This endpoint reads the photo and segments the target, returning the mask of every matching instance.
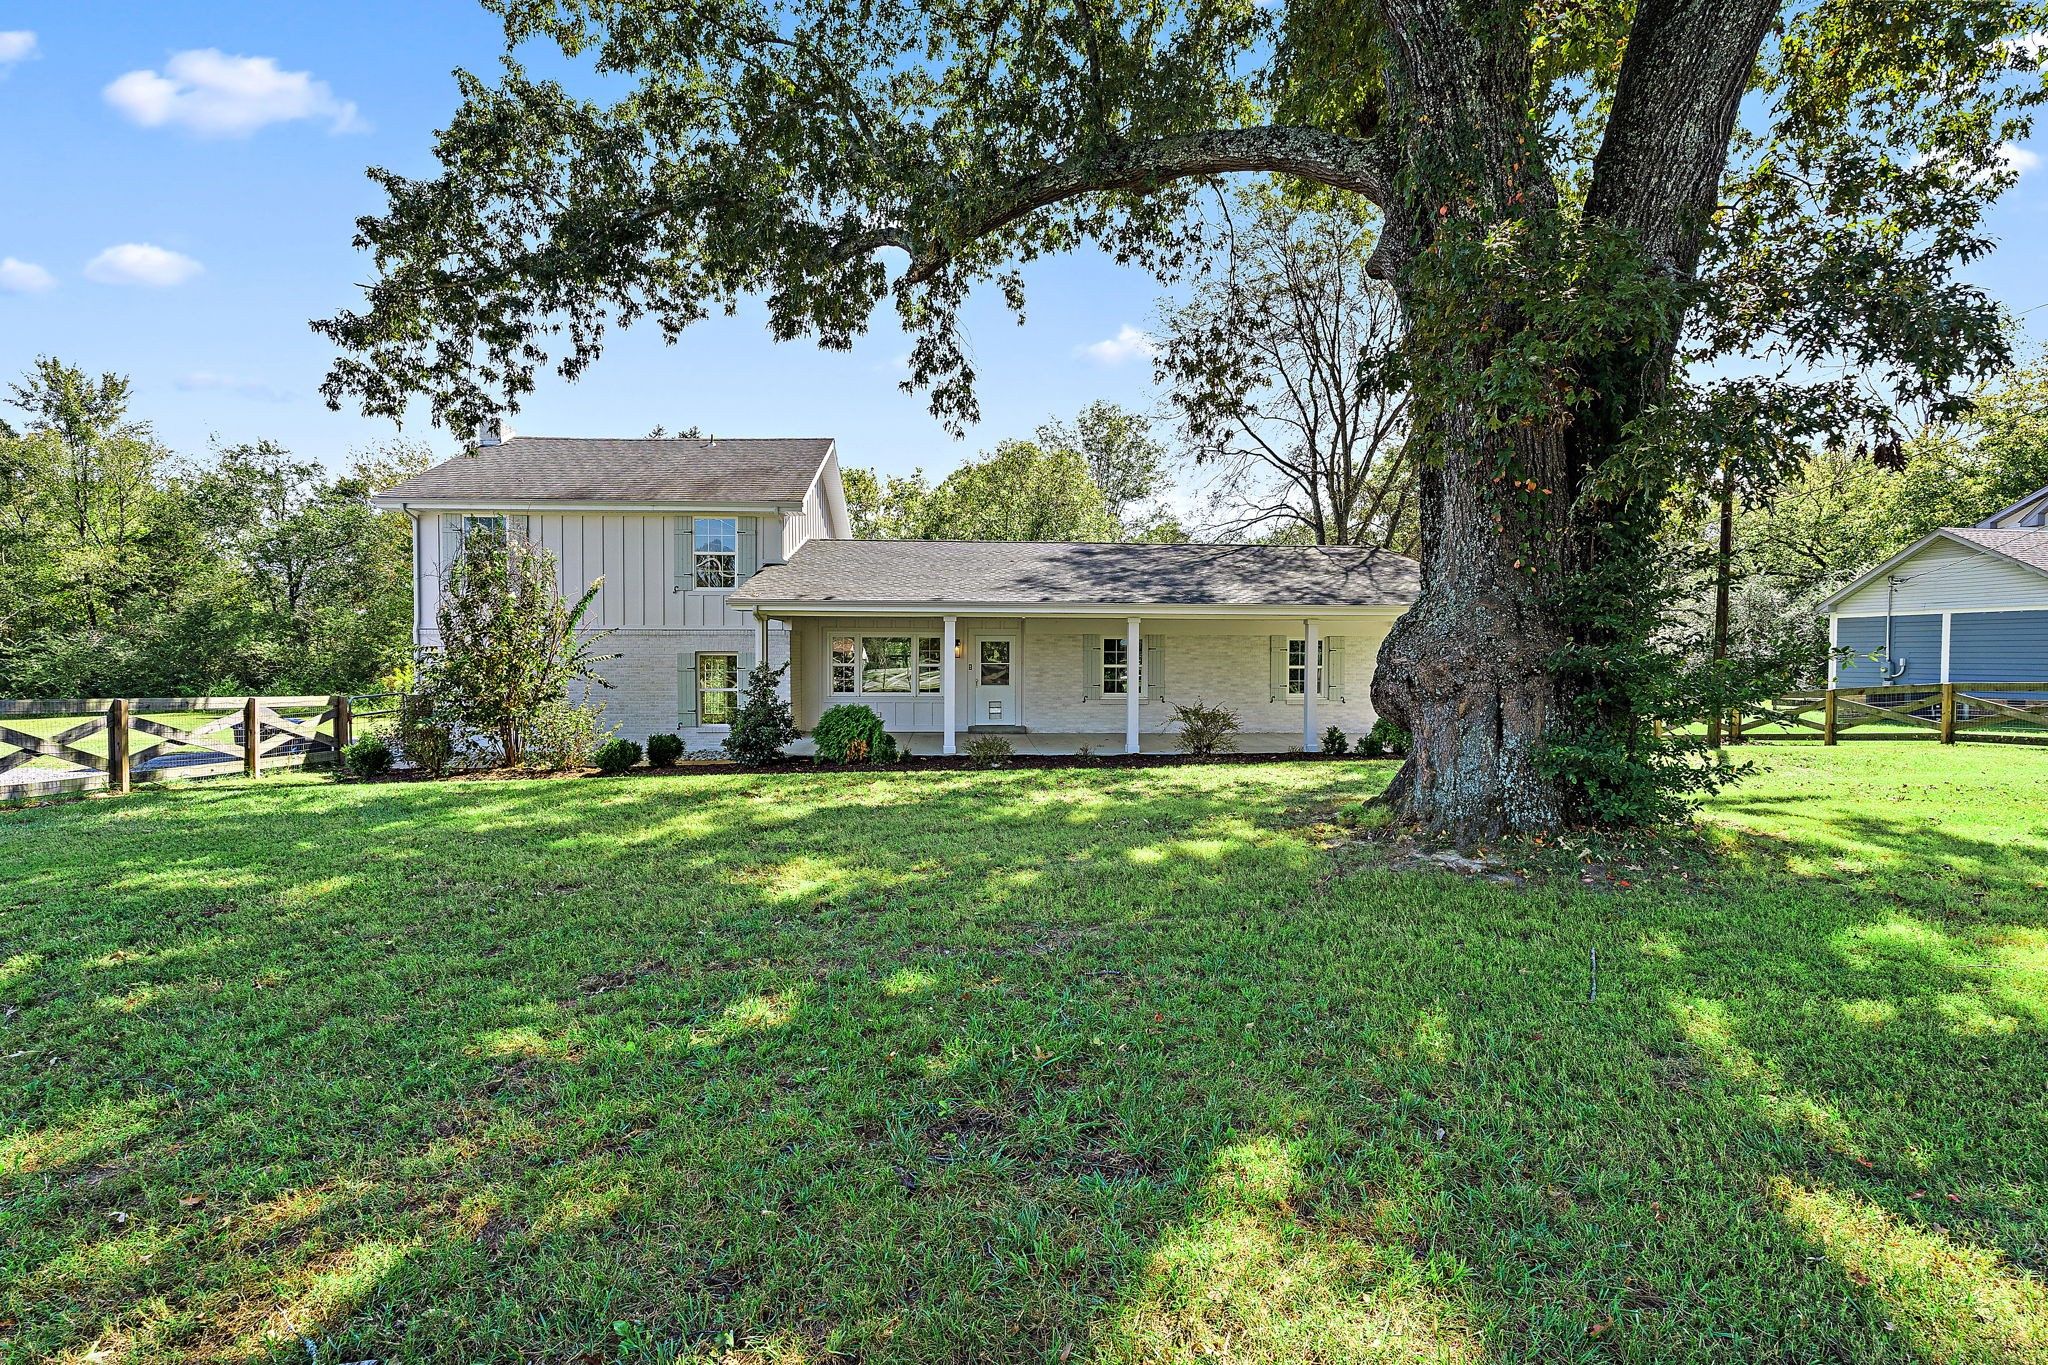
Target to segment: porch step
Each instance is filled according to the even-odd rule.
[[[978,734],[1022,735],[1029,733],[1028,728],[1021,725],[995,724],[969,725],[965,733]]]

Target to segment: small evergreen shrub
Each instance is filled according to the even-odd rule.
[[[999,735],[975,735],[967,741],[962,751],[970,759],[983,766],[994,767],[1014,757],[1014,748],[1009,740]]]
[[[650,735],[646,742],[645,751],[649,765],[655,767],[673,767],[686,751],[684,740],[672,733]]]
[[[1198,701],[1172,706],[1171,713],[1178,732],[1178,744],[1181,749],[1195,757],[1207,757],[1234,750],[1236,746],[1233,736],[1242,727],[1238,714],[1226,707],[1208,705]]]
[[[1337,755],[1347,754],[1350,748],[1348,739],[1340,727],[1331,724],[1323,734],[1320,747],[1322,752]]]
[[[745,683],[744,697],[722,746],[729,758],[744,766],[758,766],[782,759],[784,746],[800,736],[788,702],[776,693],[777,684],[787,666],[773,668],[762,662],[752,669]]]
[[[347,772],[357,777],[370,777],[385,774],[391,767],[395,757],[391,748],[380,736],[364,736],[353,741],[343,748],[341,755],[342,765]]]
[[[1404,755],[1412,742],[1409,732],[1386,718],[1381,716],[1375,722],[1368,739],[1376,741],[1382,752],[1397,756]]]
[[[622,738],[613,738],[598,746],[591,757],[600,771],[608,775],[622,774],[640,762],[643,751],[638,743]]]
[[[601,726],[604,704],[585,705],[559,698],[539,703],[520,725],[524,758],[545,769],[558,770],[588,766],[595,747],[611,733]]]
[[[849,765],[893,761],[897,755],[897,744],[884,730],[879,715],[867,705],[852,703],[836,705],[824,711],[812,733],[815,747],[814,763]]]
[[[1362,757],[1369,759],[1378,759],[1384,757],[1384,747],[1379,737],[1375,734],[1370,733],[1360,739],[1359,752]]]

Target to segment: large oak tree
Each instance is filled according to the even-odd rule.
[[[462,427],[515,404],[547,363],[572,379],[597,356],[606,326],[650,320],[671,335],[714,309],[763,298],[776,336],[846,348],[886,303],[915,336],[910,379],[949,423],[975,419],[974,373],[956,321],[969,290],[990,281],[1021,311],[1020,263],[1087,243],[1168,276],[1188,257],[1203,186],[1234,172],[1282,174],[1367,198],[1386,220],[1371,270],[1400,297],[1422,479],[1424,597],[1387,640],[1375,679],[1375,702],[1415,735],[1396,794],[1415,818],[1466,839],[1550,827],[1601,806],[1588,796],[1655,760],[1627,675],[1653,633],[1654,536],[1667,494],[1725,460],[1771,461],[1789,440],[1851,419],[1861,402],[1947,403],[1951,384],[2006,362],[1999,310],[1953,271],[1986,249],[1981,211],[2013,173],[2002,152],[2038,99],[2039,6],[1988,0],[1636,0],[1636,4],[1538,0],[1026,0],[494,0],[509,41],[496,81],[461,74],[462,104],[439,140],[440,174],[421,180],[378,171],[390,208],[359,226],[378,268],[363,308],[317,324],[342,347],[327,394],[394,417],[424,394],[437,418]],[[530,74],[516,57],[527,41],[552,44],[602,73],[596,100]],[[1716,357],[1721,380],[1696,384],[1685,361]]]

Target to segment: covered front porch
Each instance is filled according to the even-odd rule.
[[[870,706],[899,743],[919,754],[956,754],[977,734],[1000,734],[1019,755],[1172,753],[1178,746],[1177,706],[1195,702],[1228,708],[1239,717],[1237,748],[1244,752],[1321,751],[1325,729],[1333,725],[1355,739],[1371,728],[1370,682],[1373,659],[1396,613],[1387,609],[1322,609],[1301,615],[1239,608],[1154,608],[1144,610],[1012,609],[1011,614],[758,610],[762,627],[787,626],[790,640],[789,694],[798,725],[808,731],[828,707],[846,703]]]

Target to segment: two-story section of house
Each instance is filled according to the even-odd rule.
[[[606,719],[634,740],[672,730],[700,749],[724,738],[746,674],[758,660],[786,668],[780,684],[806,730],[832,705],[866,705],[912,751],[950,753],[972,732],[1006,734],[1023,751],[1145,752],[1174,747],[1177,706],[1195,701],[1235,712],[1246,750],[1316,749],[1328,726],[1354,736],[1373,726],[1370,683],[1379,643],[1420,590],[1416,564],[1385,551],[1344,545],[1102,544],[853,540],[833,442],[827,439],[614,440],[505,437],[378,494],[376,506],[404,510],[416,525],[416,642],[432,648],[444,569],[478,531],[511,531],[554,553],[566,597],[603,580],[587,627],[614,631],[605,645],[623,656],[604,664]]]
[[[444,570],[476,531],[511,530],[557,556],[561,591],[571,597],[602,580],[585,626],[613,631],[604,649],[622,656],[604,664],[606,719],[630,737],[683,730],[697,743],[715,745],[737,700],[740,681],[765,646],[771,665],[789,659],[790,629],[761,626],[752,610],[733,606],[731,598],[762,566],[783,562],[813,538],[847,538],[850,528],[832,439],[584,439],[516,436],[506,433],[377,495],[376,506],[404,511],[414,524],[414,639],[422,647],[439,645],[436,619]]]

